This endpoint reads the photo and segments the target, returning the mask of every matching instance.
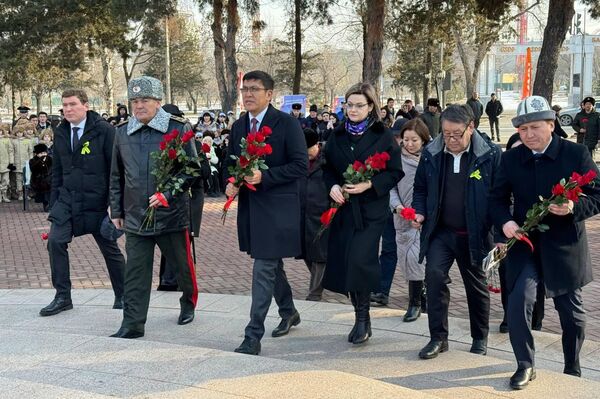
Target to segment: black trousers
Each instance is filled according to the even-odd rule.
[[[533,306],[535,302],[537,286],[540,280],[533,257],[525,266],[521,272],[512,290],[509,294],[507,318],[511,344],[519,367],[535,367],[534,355],[535,351],[533,335],[530,330]],[[555,308],[558,312],[562,331],[562,342],[565,366],[565,372],[574,373],[580,375],[579,354],[584,341],[586,320],[582,302],[581,289],[576,290],[553,298]]]
[[[51,277],[53,286],[56,290],[56,297],[61,297],[70,299],[71,295],[70,265],[69,261],[68,244],[72,241],[73,235],[72,225],[70,221],[60,225],[52,222],[47,245],[49,255],[51,270]],[[115,297],[122,297],[124,292],[124,279],[125,259],[118,246],[116,241],[112,241],[105,239],[99,232],[92,234],[104,258]]]
[[[142,332],[147,318],[152,282],[152,275],[155,245],[157,245],[168,261],[173,263],[177,267],[176,276],[178,285],[183,291],[180,301],[181,310],[190,310],[196,307],[198,292],[194,265],[192,260],[188,232],[188,230],[176,232],[166,233],[154,236],[145,236],[126,232],[126,243],[127,261],[125,269],[125,303],[123,315],[122,327]]]
[[[541,329],[545,313],[545,289],[544,284],[538,284],[536,292],[536,300],[533,307],[531,328],[537,330]],[[501,288],[501,301],[504,313],[502,322],[507,324],[507,318],[506,314],[508,305],[508,301],[509,291],[506,282],[506,260],[502,260],[499,269],[498,268]]]
[[[250,313],[250,321],[245,330],[245,337],[261,340],[265,331],[264,324],[273,296],[279,308],[279,316],[284,319],[291,317],[296,311],[293,301],[292,291],[283,268],[284,265],[282,259],[255,259],[253,268],[252,291],[252,301]]]
[[[194,237],[199,237],[204,201],[204,188],[202,186],[191,189],[192,194],[190,200],[190,208],[192,235]],[[168,262],[164,255],[161,255],[159,274],[159,284],[166,286],[177,286],[177,277],[176,275],[177,269],[176,265],[171,262]]]
[[[489,119],[490,127],[490,133],[493,140],[494,136],[494,125],[497,139],[498,141],[500,140],[499,125],[499,120],[496,118],[491,118]]]
[[[427,287],[427,304],[430,335],[432,340],[448,340],[448,311],[450,296],[448,285],[451,281],[448,274],[452,264],[456,259],[465,287],[469,312],[471,338],[476,339],[482,339],[488,337],[489,327],[489,318],[490,300],[485,275],[481,266],[471,262],[467,235],[459,234],[444,228],[437,228],[432,235],[427,252],[427,260],[425,272],[425,279]]]

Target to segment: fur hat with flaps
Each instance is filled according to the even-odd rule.
[[[53,133],[53,129],[51,128],[45,128],[47,129],[43,129],[39,134],[38,137],[40,140],[44,140],[44,137],[48,135],[50,136],[50,139],[52,142],[54,134]]]
[[[27,121],[25,122],[17,123],[13,128],[13,133],[15,136],[19,133],[23,133],[24,136],[30,138],[37,132],[36,127],[36,125]]]
[[[39,154],[45,152],[47,153],[48,152],[48,148],[46,144],[42,143],[38,144],[36,144],[33,149],[33,153],[35,154]]]
[[[1,131],[3,135],[10,135],[11,133],[11,125],[7,123],[0,123],[0,131]]]

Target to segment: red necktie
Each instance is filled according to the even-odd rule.
[[[250,131],[250,133],[257,133],[257,129],[258,121],[256,118],[252,118],[251,121],[252,125]]]

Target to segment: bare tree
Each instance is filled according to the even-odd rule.
[[[359,3],[358,11],[362,21],[363,27],[363,69],[362,78],[363,82],[368,82],[378,87],[377,83],[382,73],[382,58],[384,42],[384,28],[386,8],[386,0],[370,0]]]

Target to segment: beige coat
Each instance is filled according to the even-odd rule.
[[[14,150],[13,145],[10,138],[6,137],[2,137],[0,140],[0,173],[8,172],[7,165],[14,163]]]
[[[28,161],[32,158],[33,154],[33,144],[32,140],[28,138],[23,137],[21,138],[14,138],[12,139],[14,151],[14,163],[13,163],[16,168],[15,172],[22,174],[23,168]]]

